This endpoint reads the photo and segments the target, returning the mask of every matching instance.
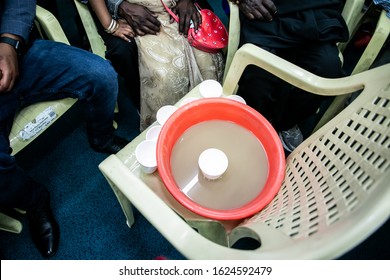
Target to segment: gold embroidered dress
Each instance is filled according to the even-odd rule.
[[[140,115],[141,119],[140,128],[142,131],[155,121],[155,116],[158,109],[165,105],[173,105],[194,87],[202,81],[207,79],[222,80],[224,65],[223,57],[221,53],[213,54],[204,52],[194,48],[189,45],[187,38],[179,34],[177,22],[170,23],[170,16],[163,6],[160,0],[127,0],[128,2],[144,6],[158,15],[158,18],[161,23],[161,28],[158,35],[151,35],[139,36],[135,37],[138,48],[139,58],[139,65],[141,84],[141,106]],[[172,8],[175,1],[168,0],[164,0],[168,7]]]

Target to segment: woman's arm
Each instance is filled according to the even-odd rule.
[[[114,20],[109,12],[104,0],[89,0],[89,2],[92,8],[99,20],[101,24],[104,28],[105,30],[109,30],[108,29],[112,23],[113,19]]]
[[[124,20],[115,20],[111,15],[108,9],[104,0],[88,0],[99,21],[103,27],[106,32],[123,39],[126,41],[130,41],[130,38],[134,38],[135,34],[133,30],[128,23]]]

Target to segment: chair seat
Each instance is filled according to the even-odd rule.
[[[41,134],[47,128],[69,109],[77,102],[77,99],[69,98],[56,101],[41,102],[27,107],[20,111],[15,118],[9,138],[11,147],[14,155],[18,153]]]

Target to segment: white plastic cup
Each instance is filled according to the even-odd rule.
[[[147,174],[150,174],[154,172],[157,168],[156,150],[157,146],[157,142],[154,140],[145,140],[140,143],[137,146],[135,150],[135,154],[136,158],[140,165],[143,172]]]
[[[202,82],[199,86],[199,91],[202,97],[206,98],[211,97],[221,97],[222,95],[222,87],[220,83],[218,81],[209,79]]]
[[[161,125],[154,125],[156,126],[152,126],[146,133],[146,137],[145,135],[146,140],[153,140],[157,141],[158,137],[162,127]]]
[[[165,124],[165,123],[168,119],[177,109],[177,107],[172,105],[166,105],[162,107],[157,111],[156,116],[157,121],[161,126]]]
[[[207,179],[211,180],[215,180],[219,178],[224,174],[228,167],[228,159],[225,153],[218,149],[214,148],[210,148],[203,151],[200,155],[198,159],[198,164],[200,169],[202,173]]]
[[[226,98],[240,102],[244,104],[246,104],[246,103],[245,99],[238,95],[233,94],[235,95],[230,95],[226,97]]]

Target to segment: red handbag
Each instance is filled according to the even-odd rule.
[[[224,25],[220,19],[211,10],[205,9],[201,9],[198,4],[194,3],[200,12],[202,17],[202,23],[199,27],[196,33],[193,27],[189,29],[187,38],[189,42],[192,46],[205,52],[214,53],[218,52],[227,46],[228,42],[228,33]],[[162,3],[167,11],[173,17],[176,22],[180,22],[178,16],[172,12],[172,10],[167,7],[165,3],[161,0]]]

